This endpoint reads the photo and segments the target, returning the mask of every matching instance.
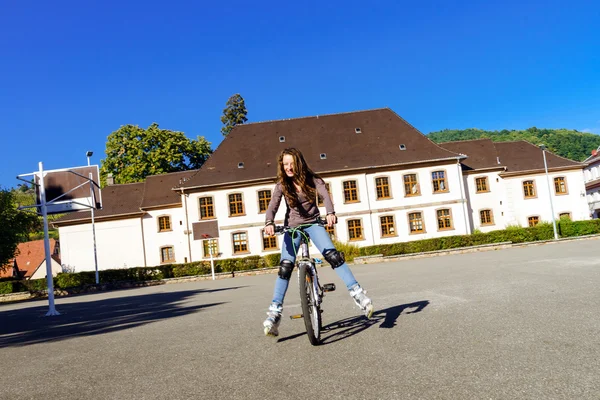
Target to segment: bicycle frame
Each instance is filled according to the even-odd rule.
[[[296,265],[299,269],[300,264],[306,264],[313,278],[313,289],[314,297],[318,303],[314,306],[320,306],[323,298],[322,293],[322,289],[319,283],[317,269],[314,260],[310,257],[309,250],[309,246],[307,242],[307,238],[308,234],[305,233],[301,235],[300,250],[300,257],[297,257],[296,261]],[[298,279],[300,279],[300,275],[298,275]]]
[[[295,265],[298,271],[298,284],[300,291],[300,300],[303,313],[298,315],[293,315],[289,318],[294,319],[304,318],[308,338],[312,345],[319,345],[321,341],[322,322],[321,315],[322,311],[320,307],[323,301],[324,296],[324,292],[334,291],[336,286],[332,283],[321,286],[318,279],[318,274],[315,260],[310,257],[309,248],[310,236],[303,228],[310,226],[312,224],[308,224],[295,228],[290,228],[286,226],[275,226],[275,233],[291,235],[292,243],[297,239],[296,234],[300,234],[300,242],[298,247],[294,246],[294,251],[296,260]],[[323,220],[317,219],[315,224],[324,225]]]

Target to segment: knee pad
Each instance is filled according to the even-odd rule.
[[[332,267],[334,269],[344,264],[345,263],[345,259],[344,254],[340,252],[335,249],[329,249],[324,251],[323,255],[325,259]]]
[[[294,263],[288,260],[284,259],[282,260],[281,260],[279,269],[278,274],[279,277],[285,280],[290,280],[294,266]]]

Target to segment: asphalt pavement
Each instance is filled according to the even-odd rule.
[[[192,282],[57,298],[56,307],[61,316],[46,317],[47,299],[0,305],[0,399],[11,399],[357,399],[600,399],[600,295],[600,239],[594,239],[365,265],[352,266],[353,273],[372,298],[376,309],[373,320],[363,318],[335,273],[328,267],[319,268],[321,282],[335,282],[338,290],[327,294],[323,305],[324,343],[316,347],[309,344],[302,320],[289,320],[289,315],[300,313],[296,273],[292,278],[285,305],[279,339],[263,337],[262,325],[272,294],[276,274],[271,274]]]

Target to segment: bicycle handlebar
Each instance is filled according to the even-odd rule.
[[[319,217],[317,217],[313,223],[309,223],[300,225],[294,228],[292,228],[288,226],[275,226],[275,234],[283,234],[299,228],[304,227],[310,226],[312,225],[327,226],[327,220],[323,218]]]

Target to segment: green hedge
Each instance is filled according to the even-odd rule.
[[[552,223],[541,223],[533,227],[525,227],[511,226],[504,230],[498,230],[485,233],[478,232],[470,235],[460,235],[406,242],[362,247],[360,249],[360,255],[365,256],[381,254],[389,256],[434,251],[505,242],[520,243],[544,240],[550,240],[554,238],[553,227]],[[562,219],[556,224],[559,236],[565,238],[600,233],[600,220],[578,221],[571,221],[567,219]]]
[[[486,233],[476,232],[470,235],[460,235],[414,241],[356,248],[358,247],[336,242],[338,249],[347,253],[347,258],[350,262],[355,256],[364,256],[382,254],[386,256],[425,252],[505,242],[520,243],[554,239],[552,223],[541,223],[534,227],[511,227]],[[154,267],[140,267],[124,269],[99,270],[99,279],[102,284],[112,284],[120,282],[141,282],[189,276],[205,275],[211,273],[210,261],[199,261],[183,264],[173,264]],[[274,253],[263,256],[251,256],[243,258],[214,259],[215,273],[242,271],[278,267],[280,260],[280,253]],[[572,237],[600,233],[600,220],[578,221],[573,222],[568,219],[561,219],[557,226],[560,237]],[[95,271],[88,271],[77,273],[60,273],[54,279],[54,288],[59,289],[80,288],[95,284]],[[46,290],[46,279],[32,280],[0,280],[0,294],[28,291],[33,292]]]
[[[102,284],[115,284],[121,282],[137,282],[154,281],[171,278],[211,274],[211,266],[210,261],[199,261],[191,263],[162,265],[155,267],[139,267],[124,269],[99,270],[99,279]],[[214,259],[215,273],[252,270],[279,266],[280,254],[268,254],[264,257],[258,256],[249,256],[244,258]],[[54,289],[63,289],[82,288],[88,286],[95,285],[95,271],[86,271],[77,273],[60,273],[53,279]],[[5,278],[0,281],[0,294],[5,294],[19,292],[39,292],[47,289],[47,283],[45,278],[33,280],[13,280],[9,278]]]

